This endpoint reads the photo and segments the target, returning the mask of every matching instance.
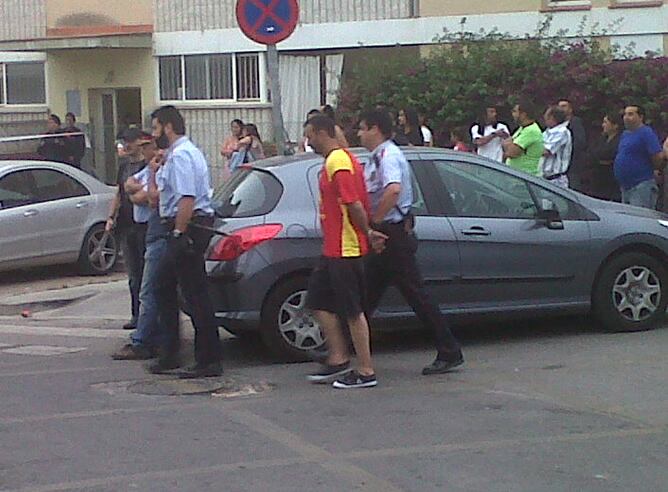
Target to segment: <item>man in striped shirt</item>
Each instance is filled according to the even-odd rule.
[[[321,370],[308,376],[308,380],[315,383],[332,383],[335,388],[363,388],[376,386],[377,382],[371,359],[368,322],[365,316],[366,294],[363,257],[367,254],[370,241],[382,240],[382,235],[371,230],[368,224],[368,213],[369,207],[362,166],[354,156],[338,146],[334,121],[324,115],[316,115],[305,124],[305,134],[316,153],[326,157],[320,176],[320,218],[324,242],[321,262],[311,275],[308,288],[307,307],[313,311],[325,334],[329,351],[328,359]],[[357,371],[350,370],[350,356],[347,342],[341,327],[345,321],[349,326],[358,364]]]

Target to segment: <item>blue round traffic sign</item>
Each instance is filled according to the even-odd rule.
[[[299,20],[299,6],[297,0],[237,0],[236,14],[239,25],[244,34],[252,40],[262,44],[275,44],[286,39],[294,32]]]

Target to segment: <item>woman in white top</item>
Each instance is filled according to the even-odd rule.
[[[427,126],[426,116],[420,113],[419,118],[420,124],[424,142],[424,146],[430,147],[434,147],[434,143],[433,134],[432,130]]]
[[[508,127],[504,124],[497,121],[497,109],[493,106],[486,106],[484,117],[480,119],[480,122],[473,125],[471,129],[471,135],[472,141],[477,147],[478,154],[489,158],[498,162],[503,162],[503,151],[502,144],[503,140],[510,137],[510,133]]]

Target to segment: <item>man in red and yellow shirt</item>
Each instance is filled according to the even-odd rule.
[[[320,177],[320,212],[321,226],[324,239],[323,254],[320,264],[311,275],[308,288],[307,307],[312,309],[326,336],[329,353],[327,362],[319,372],[309,375],[307,380],[317,383],[333,382],[334,388],[362,388],[376,386],[377,382],[371,359],[368,323],[364,313],[366,292],[363,257],[368,251],[370,241],[375,248],[381,248],[385,236],[368,228],[368,196],[366,190],[363,170],[358,160],[346,150],[340,148],[337,142],[334,122],[328,117],[319,115],[311,118],[305,126],[305,134],[315,151],[326,158]],[[357,356],[358,370],[350,370],[350,356],[342,328],[344,320],[348,324]]]

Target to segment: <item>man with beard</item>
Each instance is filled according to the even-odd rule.
[[[179,285],[191,311],[191,316],[195,332],[195,364],[179,373],[180,378],[216,377],[222,374],[221,348],[217,324],[207,287],[204,254],[212,236],[210,231],[214,221],[210,195],[210,181],[208,165],[202,153],[185,134],[185,122],[179,111],[174,106],[164,106],[152,113],[152,127],[157,146],[164,151],[162,163],[156,174],[155,180],[159,191],[159,215],[169,231],[166,248],[159,265],[157,274],[158,282],[157,299],[164,340],[158,360],[147,367],[150,373],[161,374],[180,367],[180,344],[178,298],[177,289]]]

